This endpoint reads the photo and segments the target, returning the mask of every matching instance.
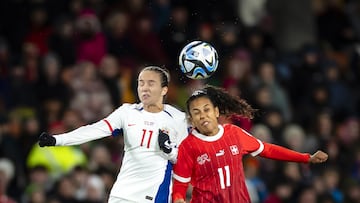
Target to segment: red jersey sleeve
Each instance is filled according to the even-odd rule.
[[[255,156],[259,154],[263,151],[264,147],[262,142],[243,129],[240,128],[240,137],[243,148],[243,149],[246,153],[245,154],[251,153],[250,154],[253,156]]]
[[[172,199],[174,203],[176,200],[181,199],[185,200],[186,198],[186,193],[188,185],[188,183],[183,183],[174,179],[173,186],[173,188]]]
[[[263,143],[264,147],[264,149],[260,154],[260,156],[267,158],[284,161],[299,162],[304,163],[308,163],[310,158],[310,154],[306,153],[301,153],[276,145],[267,143]]]
[[[173,168],[174,175],[172,176],[174,177],[173,192],[172,197],[173,201],[174,201],[181,198],[185,199],[186,195],[186,191],[189,183],[190,183],[191,179],[193,164],[193,158],[191,157],[191,153],[192,149],[191,144],[185,139],[180,145],[179,147],[177,161]]]

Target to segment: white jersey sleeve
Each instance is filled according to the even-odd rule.
[[[56,146],[71,145],[77,145],[85,143],[94,140],[103,138],[112,135],[112,132],[117,125],[117,128],[121,128],[123,118],[125,114],[123,109],[130,104],[124,104],[113,112],[106,118],[95,123],[83,126],[79,128],[69,132],[61,134],[55,135],[54,136],[56,139]]]

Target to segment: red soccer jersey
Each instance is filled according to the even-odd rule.
[[[220,130],[218,134],[214,136],[205,136],[199,133],[195,130],[180,144],[177,163],[174,167],[174,178],[178,181],[185,183],[191,182],[193,186],[192,201],[197,203],[208,202],[221,202],[250,203],[250,198],[245,183],[245,178],[243,170],[242,159],[243,155],[251,153],[254,155],[261,153],[264,147],[261,141],[252,136],[240,128],[234,125],[225,124],[224,126],[219,126]],[[174,190],[174,195],[178,192]]]

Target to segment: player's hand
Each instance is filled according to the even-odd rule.
[[[168,134],[163,131],[159,129],[158,142],[160,148],[163,152],[167,154],[171,153],[172,150],[171,145],[170,139]]]
[[[45,132],[41,133],[41,134],[38,139],[39,143],[40,148],[41,147],[48,146],[55,146],[56,142],[56,139],[52,136],[47,133],[48,132]]]
[[[320,150],[317,151],[317,152],[310,156],[310,158],[309,162],[312,163],[321,163],[325,162],[328,158],[328,154],[327,154],[324,152]]]
[[[178,199],[173,202],[175,203],[185,203],[187,202],[183,199]]]

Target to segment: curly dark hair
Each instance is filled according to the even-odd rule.
[[[209,85],[205,85],[207,86],[202,89],[194,91],[192,95],[191,95],[186,102],[187,113],[190,115],[189,111],[190,103],[194,100],[201,97],[205,97],[209,98],[213,105],[219,109],[219,113],[226,116],[239,115],[251,119],[254,117],[254,113],[258,110],[252,108],[250,104],[248,104],[246,100],[240,98],[240,97],[229,94],[226,90],[222,88]]]

